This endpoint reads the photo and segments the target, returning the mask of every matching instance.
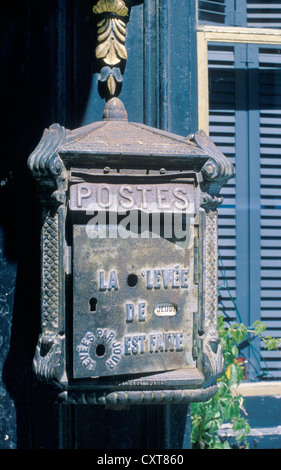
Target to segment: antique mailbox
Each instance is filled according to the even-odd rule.
[[[219,191],[233,174],[232,165],[201,130],[185,138],[140,124],[129,122],[125,108],[120,99],[113,97],[106,104],[102,120],[72,131],[55,124],[45,131],[39,144],[29,158],[28,164],[39,185],[42,205],[42,328],[34,359],[34,370],[39,378],[51,382],[59,388],[60,397],[70,403],[102,404],[117,409],[132,404],[159,404],[204,401],[216,392],[216,380],[223,370],[223,356],[217,332],[217,205],[223,201]]]

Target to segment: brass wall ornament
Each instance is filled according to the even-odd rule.
[[[121,84],[123,80],[121,72],[121,67],[127,59],[127,53],[125,45],[126,33],[126,27],[128,19],[129,10],[123,0],[99,0],[93,8],[93,13],[98,16],[97,31],[97,46],[95,52],[97,59],[102,61],[102,67],[100,71],[99,82],[106,82],[109,99],[117,94],[117,84]]]

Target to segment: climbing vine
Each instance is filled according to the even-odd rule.
[[[224,440],[219,437],[218,431],[221,426],[226,423],[231,425],[235,441],[235,447],[240,448],[248,448],[247,437],[250,431],[250,426],[247,420],[247,415],[244,398],[238,393],[234,391],[234,387],[238,386],[241,382],[244,376],[243,368],[237,362],[237,357],[239,353],[239,345],[245,341],[251,342],[255,337],[259,337],[264,343],[265,348],[269,350],[278,349],[281,345],[281,339],[265,336],[266,325],[259,321],[254,322],[252,326],[248,328],[242,323],[234,323],[229,325],[225,322],[223,314],[218,319],[218,331],[223,351],[225,362],[225,371],[218,382],[218,390],[214,397],[205,403],[193,403],[191,406],[191,417],[192,421],[191,438],[191,446],[195,449],[231,449],[230,444],[228,440]]]

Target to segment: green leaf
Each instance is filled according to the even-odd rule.
[[[229,386],[231,386],[239,383],[239,373],[238,366],[236,364],[232,364],[231,367],[230,371]]]
[[[230,447],[228,441],[223,442],[223,443],[219,441],[218,441],[214,443],[214,447],[212,448],[217,449],[230,449]]]
[[[224,417],[225,421],[231,420],[239,417],[240,415],[239,405],[236,403],[234,399],[232,399],[232,401],[231,399],[226,407],[225,406]]]
[[[260,321],[258,320],[252,324],[254,325],[252,326],[255,326],[255,333],[257,336],[262,334],[266,329],[266,325]]]
[[[206,424],[206,428],[210,434],[211,434],[215,433],[218,429],[219,428],[217,420],[214,419],[210,421]]]
[[[247,334],[247,329],[245,325],[243,324],[233,324],[231,330],[232,336],[235,342],[238,343],[242,342],[245,338]]]
[[[232,427],[234,432],[239,431],[244,429],[246,425],[246,420],[243,418],[238,418],[233,421],[233,425]]]
[[[277,343],[276,339],[270,337],[266,337],[265,342],[265,348],[269,350],[272,350],[276,348]]]

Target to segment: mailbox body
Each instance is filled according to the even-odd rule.
[[[186,138],[127,121],[123,105],[117,98],[107,104],[103,121],[72,131],[67,131],[57,124],[45,131],[41,141],[29,159],[29,166],[38,181],[42,204],[42,333],[39,338],[34,359],[34,370],[38,377],[59,387],[61,398],[71,403],[103,404],[116,409],[132,404],[175,403],[206,400],[216,392],[216,380],[223,370],[223,358],[217,332],[217,206],[221,201],[219,190],[232,175],[233,168],[202,131]]]

